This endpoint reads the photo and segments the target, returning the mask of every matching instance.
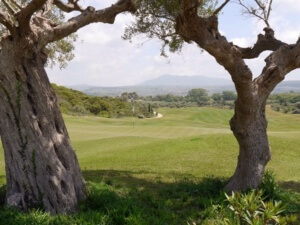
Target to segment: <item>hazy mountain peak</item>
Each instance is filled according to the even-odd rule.
[[[79,84],[75,85],[65,86],[68,88],[70,88],[74,90],[83,91],[93,88],[97,87],[95,86],[94,86],[87,84]]]
[[[197,87],[201,86],[205,87],[206,86],[217,86],[232,85],[232,81],[228,79],[210,77],[202,76],[190,76],[170,75],[162,75],[162,76],[152,79],[148,80],[137,85],[135,86],[188,86],[192,87],[193,86]]]

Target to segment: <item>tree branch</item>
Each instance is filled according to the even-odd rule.
[[[270,27],[269,21],[270,11],[271,13],[272,0],[270,1],[268,9],[266,11],[266,7],[264,5],[263,6],[259,0],[254,0],[258,7],[258,9],[256,9],[250,6],[245,5],[242,1],[243,0],[237,0],[237,3],[243,7],[246,11],[245,13],[250,15],[256,17],[264,22],[267,26],[268,27]],[[260,15],[256,12],[259,11],[261,11],[262,15]]]
[[[69,0],[68,3],[65,3],[60,0],[54,0],[54,4],[61,10],[65,12],[79,11],[82,12],[85,10],[78,4],[78,0]]]
[[[285,45],[281,46],[278,50],[272,53],[265,59],[266,65],[263,70],[260,76],[253,81],[258,88],[257,90],[260,95],[266,99],[276,86],[279,83],[283,80],[288,73],[295,69],[300,68],[300,38],[297,43],[293,45]]]
[[[19,10],[23,10],[22,9],[21,5],[14,0],[10,0]]]
[[[255,1],[259,8],[262,12],[263,16],[263,20],[266,24],[269,28],[270,27],[269,22],[269,18],[271,10],[272,0],[270,0],[270,2],[267,10],[266,8],[267,7],[258,0],[255,0]]]
[[[252,48],[244,48],[237,46],[236,46],[240,51],[242,55],[242,58],[246,59],[250,59],[258,57],[261,53],[268,50],[272,51],[276,51],[278,49],[282,46],[287,44],[278,40],[274,37],[274,31],[270,28],[265,28],[264,31],[265,31],[265,35],[259,34],[258,37],[257,41]]]
[[[226,0],[221,6],[214,11],[213,15],[215,15],[219,14],[219,13],[230,1],[231,0]]]
[[[133,12],[136,10],[135,6],[131,0],[122,0],[111,6],[111,7],[101,10],[95,11],[95,9],[91,7],[89,7],[82,13],[78,16],[72,18],[68,21],[54,28],[54,35],[49,42],[51,42],[59,40],[75,32],[79,29],[91,23],[101,22],[104,23],[108,23],[113,24],[115,20],[115,17],[120,13],[128,11],[129,12]]]
[[[181,36],[187,43],[193,41],[215,58],[217,62],[225,68],[229,73],[233,81],[236,85],[236,89],[240,98],[251,102],[253,99],[251,94],[252,90],[252,73],[241,56],[239,49],[232,44],[227,41],[225,37],[221,35],[218,29],[218,19],[216,15],[206,18],[200,17],[196,11],[191,11],[185,6],[191,3],[190,0],[183,0],[181,4],[181,10],[176,20],[176,30],[177,34]]]
[[[14,34],[14,28],[13,23],[8,14],[0,9],[0,23],[4,25],[9,31],[12,34]]]
[[[270,1],[267,14],[267,20],[269,20],[270,14],[271,13],[273,0],[270,0]]]
[[[46,16],[50,13],[52,9],[53,3],[54,0],[47,0],[42,8],[41,12],[40,13],[41,16]]]
[[[29,29],[29,25],[31,17],[34,13],[42,8],[47,1],[48,0],[33,0],[29,2],[26,7],[21,10],[18,17],[18,21],[20,25],[20,28],[24,29],[22,30],[27,30]]]
[[[15,11],[6,0],[2,0],[2,1],[4,5],[7,9],[8,11],[11,15],[15,15]]]

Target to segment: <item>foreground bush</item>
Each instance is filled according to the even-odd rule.
[[[250,190],[244,193],[236,192],[229,194],[224,194],[226,198],[224,203],[213,205],[207,210],[211,210],[209,218],[203,224],[233,225],[277,225],[300,224],[297,218],[293,213],[299,212],[300,208],[299,201],[299,197],[291,192],[286,191],[280,188],[276,182],[273,173],[267,170],[259,190]],[[298,202],[294,200],[298,198]]]

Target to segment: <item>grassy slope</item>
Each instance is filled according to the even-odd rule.
[[[65,116],[66,123],[75,149],[85,176],[88,180],[97,181],[108,178],[116,180],[129,174],[133,177],[155,181],[171,182],[182,177],[194,177],[199,178],[209,175],[229,177],[234,171],[238,152],[236,142],[228,127],[228,122],[234,111],[211,108],[186,108],[184,109],[163,109],[159,111],[165,116],[160,119],[151,119],[143,120],[135,119],[134,126],[132,118],[110,119],[91,117],[81,117]],[[273,169],[279,180],[295,187],[299,186],[296,182],[300,182],[300,174],[294,171],[300,171],[300,138],[300,115],[294,115],[277,113],[268,109],[269,133],[273,157],[267,168]],[[4,182],[4,170],[3,153],[0,157],[0,182]]]

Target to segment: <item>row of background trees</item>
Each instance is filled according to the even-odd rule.
[[[233,91],[224,91],[220,93],[214,93],[210,95],[207,90],[199,88],[201,89],[193,89],[188,92],[186,96],[179,96],[168,94],[164,95],[150,96],[139,98],[152,104],[154,108],[164,107],[177,108],[183,107],[202,106],[211,106],[221,108],[234,109],[234,103],[237,98],[237,94]],[[283,93],[271,94],[267,100],[267,104],[271,106],[274,111],[285,113],[300,114],[300,93],[296,93],[292,91],[288,93]]]

